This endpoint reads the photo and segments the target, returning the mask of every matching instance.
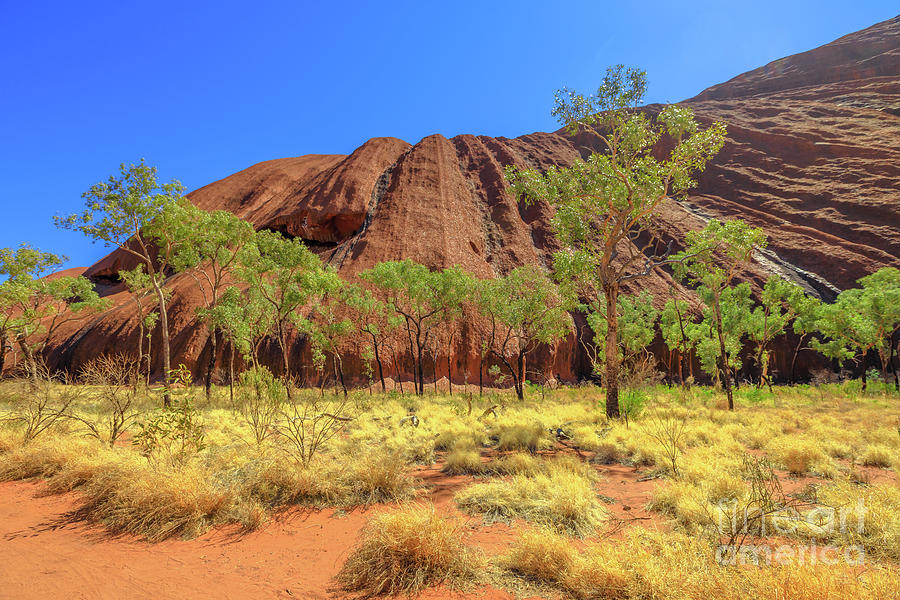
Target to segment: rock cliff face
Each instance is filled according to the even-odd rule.
[[[708,89],[686,102],[703,122],[722,120],[728,124],[728,142],[687,199],[665,204],[659,232],[663,239],[680,239],[686,231],[701,227],[706,219],[740,217],[767,231],[771,247],[745,275],[756,287],[770,273],[779,271],[827,300],[879,266],[897,265],[900,254],[900,20],[899,16],[811,51],[785,58]],[[395,138],[372,138],[350,155],[312,155],[264,162],[192,192],[188,197],[203,209],[228,209],[260,228],[270,228],[301,239],[349,279],[380,261],[409,258],[436,268],[458,264],[479,277],[497,276],[521,264],[549,265],[557,245],[548,223],[552,208],[541,202],[526,209],[504,191],[503,166],[509,164],[541,168],[569,164],[596,145],[588,132],[572,138],[562,132],[529,134],[513,139],[463,135],[450,139],[434,134],[413,145]],[[52,342],[50,363],[75,369],[86,360],[101,353],[131,348],[136,342],[136,316],[127,296],[115,281],[115,272],[134,263],[124,253],[114,252],[86,270],[112,300],[114,308],[69,327]],[[205,362],[209,335],[192,314],[199,301],[188,276],[172,276],[173,362],[199,366]],[[545,351],[535,362],[541,371],[572,379],[586,375],[589,367],[572,335],[553,352]],[[477,379],[477,342],[464,325],[453,350],[453,379]],[[661,298],[673,282],[662,269],[638,283]],[[298,341],[291,360],[303,363],[306,351]],[[351,352],[347,362],[350,377],[361,371]],[[675,283],[678,293],[689,299],[693,293]],[[784,370],[786,357],[776,356],[776,367]]]

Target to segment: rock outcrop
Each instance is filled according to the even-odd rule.
[[[745,276],[756,286],[771,272],[783,273],[827,300],[881,266],[900,264],[900,21],[897,17],[808,52],[785,58],[710,88],[686,102],[704,123],[722,119],[728,126],[728,141],[687,199],[665,204],[659,234],[675,241],[710,218],[742,218],[768,232],[771,246]],[[300,238],[348,279],[383,260],[410,258],[436,268],[457,264],[481,278],[502,274],[521,264],[549,265],[557,245],[548,223],[553,208],[541,202],[525,208],[504,191],[503,165],[512,164],[540,168],[571,163],[594,145],[591,135],[568,136],[560,132],[530,134],[513,139],[463,135],[450,139],[434,134],[413,145],[395,138],[372,138],[350,155],[315,155],[266,161],[192,192],[188,197],[203,209],[227,209],[256,225]],[[113,302],[113,308],[66,328],[51,344],[50,364],[76,369],[90,357],[136,345],[136,314],[115,277],[117,271],[134,263],[125,253],[114,252],[86,270]],[[199,301],[188,276],[171,277],[174,362],[198,366],[206,360],[208,334],[192,315]],[[571,380],[588,374],[588,364],[572,336],[554,352],[545,351],[537,362],[542,370]],[[454,379],[477,378],[477,341],[463,329],[454,346]],[[662,299],[673,282],[661,269],[639,283]],[[306,351],[298,342],[291,360],[303,363]],[[348,357],[349,376],[360,375],[358,361]],[[678,293],[688,299],[694,293],[675,283]],[[785,367],[784,358],[776,357],[776,369]]]

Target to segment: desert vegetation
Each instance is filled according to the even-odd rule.
[[[51,493],[76,492],[80,515],[113,530],[156,540],[199,535],[210,527],[232,523],[246,530],[261,527],[280,511],[296,505],[311,508],[372,506],[372,520],[335,580],[349,591],[365,595],[418,591],[429,585],[487,585],[588,598],[689,598],[796,588],[791,597],[893,597],[900,557],[900,482],[900,411],[890,385],[871,382],[863,392],[860,382],[735,390],[733,411],[713,388],[694,386],[689,390],[657,384],[643,387],[627,421],[605,417],[602,391],[593,386],[546,391],[542,400],[518,400],[514,390],[489,390],[480,398],[474,386],[462,386],[455,395],[348,392],[294,389],[289,398],[280,381],[262,367],[236,384],[232,401],[228,387],[214,386],[208,399],[202,387],[173,386],[170,406],[160,404],[166,389],[125,382],[98,384],[96,372],[134,374],[133,363],[108,361],[91,369],[90,383],[6,381],[0,389],[0,480],[40,478]],[[434,501],[434,476],[456,482],[453,496]],[[505,550],[482,546],[501,526],[513,537]],[[829,551],[828,563],[795,552]],[[41,415],[44,428],[30,426]]]
[[[54,273],[65,258],[24,245],[0,252],[0,481],[40,478],[51,492],[75,492],[82,517],[151,541],[194,536],[220,524],[256,529],[290,506],[352,510],[370,506],[372,518],[335,579],[346,592],[366,596],[418,592],[428,586],[481,584],[581,598],[894,598],[900,555],[900,417],[897,354],[900,331],[900,270],[888,266],[863,277],[827,304],[776,273],[765,282],[749,280],[745,268],[767,244],[765,233],[739,220],[710,220],[699,230],[663,245],[658,222],[663,202],[685,192],[724,143],[725,125],[699,126],[688,107],[669,106],[652,115],[638,110],[647,82],[642,71],[611,68],[595,95],[559,94],[555,113],[572,132],[593,126],[606,149],[547,172],[507,166],[508,191],[527,204],[544,200],[557,211],[551,222],[560,245],[550,270],[521,266],[491,279],[479,279],[457,266],[433,269],[408,259],[380,262],[347,282],[300,239],[253,227],[227,211],[203,212],[183,197],[180,183],[158,183],[155,170],[141,161],[87,191],[85,211],[57,222],[115,248],[136,262],[119,273],[138,331],[136,348],[102,355],[76,369],[47,363],[46,345],[61,328],[109,307],[90,279]],[[170,345],[177,327],[169,312],[174,277],[198,289],[203,301],[195,315],[206,331],[207,361],[202,365],[174,364]],[[780,387],[770,366],[772,347],[789,336],[793,354],[819,352],[826,367],[808,383]],[[531,367],[534,354],[558,349],[567,339],[590,357],[593,380],[566,387],[547,369]],[[691,284],[697,296],[660,298],[625,291],[653,271]],[[454,373],[451,354],[463,320],[478,339],[478,374]],[[503,527],[514,539],[503,551],[483,547],[484,536]],[[350,352],[362,361],[367,381],[348,381],[344,362]],[[434,478],[456,486],[449,498],[434,495]],[[227,374],[216,372],[219,355],[226,356]]]

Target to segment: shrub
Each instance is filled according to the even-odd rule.
[[[897,451],[885,445],[878,444],[867,447],[860,459],[863,465],[868,466],[872,466],[886,468],[891,467],[897,455]]]
[[[63,385],[69,382],[64,374],[51,372],[45,365],[39,363],[34,366],[34,371],[32,375],[4,386],[2,400],[11,406],[11,410],[0,418],[0,423],[4,422],[21,428],[23,443],[28,443],[47,432],[55,426],[69,419],[72,414],[71,409],[82,397],[84,390],[81,386]]]
[[[468,474],[477,474],[484,471],[485,466],[481,459],[480,453],[476,450],[474,442],[470,438],[460,440],[455,443],[452,450],[446,455],[443,471],[451,475]]]
[[[497,440],[497,449],[501,451],[526,451],[534,453],[541,447],[542,438],[546,437],[546,433],[543,427],[540,423],[525,424],[521,423],[514,424],[505,424],[497,426],[490,437]]]
[[[252,432],[257,446],[262,445],[275,431],[274,426],[282,407],[287,400],[287,391],[282,381],[274,376],[266,367],[253,367],[241,373],[237,390],[237,408]]]
[[[462,540],[462,527],[457,522],[438,516],[432,507],[408,506],[381,515],[373,519],[363,531],[358,544],[342,567],[336,578],[343,589],[369,597],[404,593],[411,596],[430,586],[443,582],[456,583],[476,578],[486,563],[481,553],[466,546]]]
[[[200,411],[195,408],[192,397],[188,394],[176,399],[168,406],[161,409],[145,421],[138,424],[140,431],[133,437],[133,444],[139,448],[142,455],[152,460],[161,456],[182,464],[191,455],[201,451],[206,448],[204,426],[200,418]]]
[[[139,414],[135,406],[138,399],[138,386],[139,374],[137,361],[126,354],[116,354],[97,357],[86,364],[81,371],[81,380],[92,387],[91,393],[99,404],[99,415],[92,418],[73,412],[71,416],[87,428],[87,434],[99,440],[105,441],[112,447],[137,418]]]
[[[415,490],[415,480],[407,471],[407,464],[399,452],[371,452],[364,457],[355,457],[349,460],[336,479],[342,488],[341,492],[343,496],[340,500],[345,504],[366,504],[401,500],[413,497]]]
[[[791,473],[797,475],[806,473],[815,467],[828,468],[828,458],[816,441],[801,437],[776,439],[767,446],[767,451],[774,461],[781,465]]]
[[[509,480],[491,481],[474,484],[456,494],[456,503],[467,512],[484,514],[488,520],[506,520],[522,518],[532,523],[581,536],[594,532],[607,518],[607,514],[596,496],[591,479],[580,474],[575,473],[568,467],[549,463],[543,473],[513,475]]]
[[[577,555],[577,551],[568,539],[549,529],[526,529],[519,534],[508,552],[499,558],[499,565],[503,568],[538,582],[556,582],[573,568]]]

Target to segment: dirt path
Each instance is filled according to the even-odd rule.
[[[144,543],[129,537],[112,536],[101,527],[72,519],[70,514],[75,505],[75,494],[41,496],[41,484],[32,482],[0,482],[0,600],[60,599],[126,600],[211,599],[317,599],[342,597],[333,592],[331,580],[344,561],[361,528],[377,509],[336,514],[334,510],[313,511],[289,510],[259,531],[243,534],[232,528],[219,528],[191,541],[171,540],[155,544]],[[512,596],[495,590],[479,590],[463,595],[447,590],[429,590],[422,598],[473,598],[506,599]]]

